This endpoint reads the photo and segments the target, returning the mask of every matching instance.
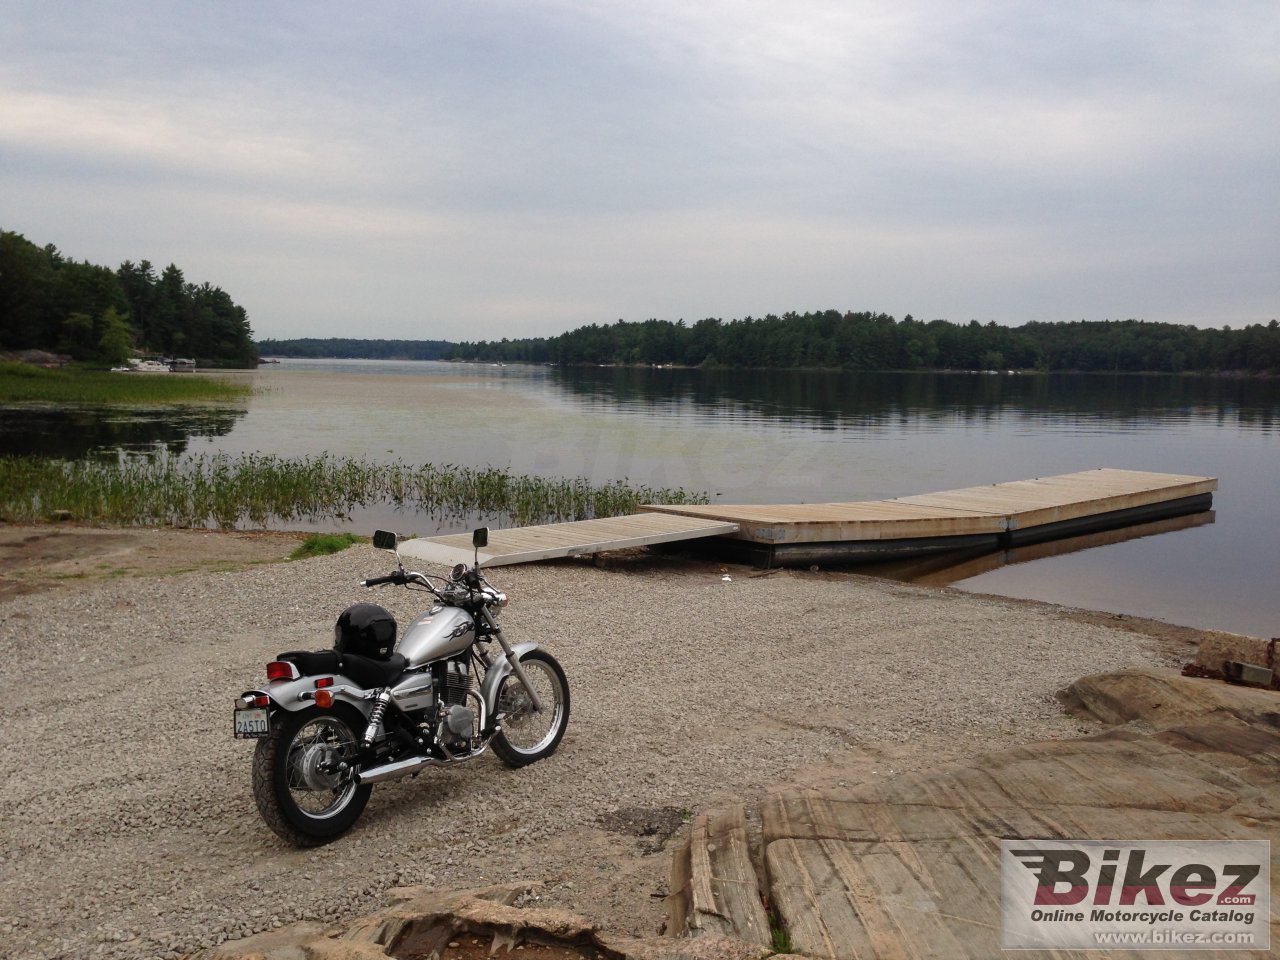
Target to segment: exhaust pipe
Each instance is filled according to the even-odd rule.
[[[426,766],[437,766],[450,764],[475,758],[486,752],[488,745],[486,741],[469,753],[458,755],[451,754],[446,747],[442,747],[448,759],[440,759],[433,757],[417,756],[371,768],[356,775],[356,781],[361,784],[368,784],[396,778],[415,772]]]
[[[427,766],[440,765],[444,762],[435,758],[419,756],[383,765],[359,772],[357,776],[358,782],[362,784],[373,783],[397,778],[416,771]]]

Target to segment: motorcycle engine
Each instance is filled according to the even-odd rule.
[[[469,658],[460,658],[445,662],[441,686],[442,732],[447,731],[451,744],[468,745],[476,733],[475,726],[477,718],[477,712],[466,704],[473,687]]]
[[[448,729],[458,740],[465,740],[471,737],[476,717],[475,711],[471,708],[457,705],[450,705],[446,713],[445,722]]]
[[[445,667],[442,692],[444,703],[451,705],[466,705],[468,694],[472,688],[472,680],[468,660],[459,659],[446,662]]]

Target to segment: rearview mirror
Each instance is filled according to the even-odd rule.
[[[489,527],[482,527],[475,530],[472,537],[473,547],[478,550],[487,546],[488,542]]]
[[[398,540],[396,534],[392,532],[383,530],[377,530],[373,537],[373,544],[375,548],[393,551],[397,549]]]

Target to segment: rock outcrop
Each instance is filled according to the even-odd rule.
[[[1280,774],[1280,694],[1154,671],[1130,671],[1081,679],[1063,694],[1074,710],[1122,727],[1080,740],[1037,743],[980,757],[972,762],[846,789],[779,791],[759,809],[760,833],[751,854],[760,882],[753,895],[770,908],[777,945],[811,957],[983,958],[1000,955],[1001,894],[1000,839],[1272,839],[1272,876],[1280,871]],[[690,841],[712,849],[678,851],[672,876],[673,929],[757,939],[753,912],[744,908],[742,855],[726,859],[718,849],[752,811],[700,817]],[[1280,922],[1272,919],[1272,943],[1280,942]]]
[[[419,887],[400,888],[391,892],[396,902],[385,909],[341,928],[301,923],[194,954],[188,960],[440,960],[479,960],[501,953],[528,960],[761,960],[772,951],[731,938],[680,939],[662,938],[638,939],[605,935],[580,916],[560,910],[516,905],[535,888],[525,884],[507,884],[466,891],[440,891]]]

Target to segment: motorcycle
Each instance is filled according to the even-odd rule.
[[[328,843],[349,829],[361,815],[375,783],[417,774],[425,768],[469,761],[491,750],[508,767],[520,768],[553,754],[563,738],[570,714],[569,684],[559,662],[535,642],[511,644],[496,621],[508,598],[490,584],[479,568],[479,549],[487,545],[488,528],[474,531],[475,565],[456,564],[447,579],[404,569],[394,532],[377,531],[373,546],[396,553],[397,571],[362,581],[365,587],[396,585],[430,594],[433,603],[396,638],[397,623],[384,607],[367,603],[352,605],[338,617],[332,650],[283,652],[267,665],[267,686],[242,693],[233,707],[233,736],[257,741],[252,768],[253,795],[262,818],[276,834],[298,847]]]

